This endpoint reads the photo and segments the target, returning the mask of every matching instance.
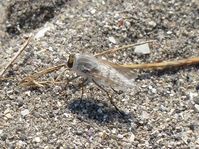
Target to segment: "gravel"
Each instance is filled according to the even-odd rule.
[[[54,148],[120,148],[199,148],[199,130],[198,87],[199,76],[198,66],[193,66],[181,68],[175,68],[168,70],[149,71],[145,70],[136,70],[137,76],[135,81],[136,85],[135,90],[129,90],[121,94],[114,94],[115,103],[124,115],[120,115],[110,103],[105,93],[92,84],[88,85],[85,89],[83,100],[80,100],[82,90],[76,85],[82,80],[78,79],[69,84],[51,85],[41,88],[26,88],[19,85],[19,81],[24,77],[37,71],[66,62],[70,53],[97,53],[115,47],[154,39],[155,43],[149,43],[150,54],[136,54],[132,48],[109,55],[103,56],[108,60],[120,63],[145,63],[169,60],[174,60],[198,56],[199,43],[199,4],[197,0],[180,0],[158,1],[106,0],[55,0],[47,2],[43,0],[29,1],[10,0],[0,2],[0,11],[3,16],[0,20],[0,68],[4,67],[18,49],[23,45],[26,36],[32,33],[37,34],[38,39],[32,39],[29,45],[13,66],[4,75],[15,79],[0,82],[0,146],[7,148],[43,148],[47,149]],[[65,71],[62,69],[40,78],[44,80],[52,80]],[[62,79],[70,78],[76,74],[67,70],[64,75],[60,75]]]

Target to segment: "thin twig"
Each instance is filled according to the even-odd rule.
[[[194,57],[196,58],[191,58],[185,59],[174,61],[163,62],[155,63],[139,64],[128,64],[118,65],[124,68],[133,69],[164,69],[174,67],[186,66],[199,64],[199,57]]]
[[[36,83],[33,81],[37,81],[35,80],[42,76],[46,74],[51,73],[51,72],[59,70],[60,68],[66,66],[65,64],[60,64],[60,65],[52,67],[50,67],[46,69],[40,71],[32,75],[30,75],[26,77],[21,80],[20,84],[24,85],[29,84],[36,84],[37,82]]]
[[[1,78],[6,71],[14,62],[18,57],[25,49],[29,43],[32,36],[30,36],[19,50],[16,54],[11,60],[3,69],[0,74],[0,76]]]
[[[147,41],[139,43],[131,44],[122,46],[122,47],[115,48],[104,51],[100,53],[95,54],[96,58],[98,56],[101,56],[107,54],[113,53],[120,50],[126,49],[132,47],[133,47],[147,43],[150,43],[155,41],[153,40],[149,40],[151,41]]]
[[[59,64],[61,65],[50,67],[48,68],[40,71],[30,76],[35,79],[36,79],[42,76],[43,75],[50,73],[54,71],[56,71],[65,66],[67,65],[65,64]]]

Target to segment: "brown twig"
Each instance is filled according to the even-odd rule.
[[[122,47],[115,48],[104,51],[100,53],[95,54],[96,58],[98,56],[101,56],[107,54],[113,53],[120,50],[126,49],[132,47],[133,47],[147,43],[150,43],[155,41],[153,40],[149,40],[151,41],[147,41],[139,43],[131,44],[122,46]]]
[[[35,73],[32,75],[30,75],[26,77],[23,79],[22,79],[21,83],[25,82],[29,80],[34,80],[42,76],[43,75],[50,73],[54,71],[56,71],[60,69],[62,67],[67,66],[64,64],[59,64],[61,65],[50,67],[48,68]]]
[[[199,57],[194,57],[196,58],[191,58],[185,59],[174,61],[163,62],[155,63],[139,64],[130,64],[118,65],[124,68],[133,69],[164,69],[174,67],[186,66],[199,64]]]
[[[32,36],[30,36],[19,50],[16,54],[11,60],[3,69],[0,73],[0,76],[1,78],[6,71],[14,62],[18,57],[25,49],[29,43]]]
[[[61,65],[50,67],[48,68],[40,71],[32,75],[30,75],[22,79],[20,83],[21,85],[26,86],[31,85],[29,86],[33,85],[41,87],[44,86],[41,84],[44,84],[35,80],[42,76],[46,74],[51,73],[51,72],[59,70],[60,68],[66,66],[65,64],[59,64]]]

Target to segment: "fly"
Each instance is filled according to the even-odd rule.
[[[86,79],[87,80],[94,83],[95,84],[101,89],[106,92],[110,100],[110,101],[118,111],[120,111],[119,110],[113,102],[112,98],[109,94],[107,90],[104,89],[104,87],[108,87],[115,88],[121,90],[125,90],[128,88],[132,88],[136,85],[134,81],[135,75],[129,68],[125,68],[120,65],[116,64],[103,60],[99,59],[94,56],[85,54],[70,54],[69,57],[67,64],[68,67],[79,75]]]

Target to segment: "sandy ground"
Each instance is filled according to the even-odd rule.
[[[198,95],[199,85],[198,66],[178,68],[162,71],[134,71],[138,75],[135,81],[136,87],[119,95],[115,94],[114,99],[116,104],[126,116],[121,116],[110,103],[105,93],[92,84],[88,85],[85,90],[83,101],[80,103],[81,89],[76,85],[80,82],[79,78],[69,84],[51,85],[41,88],[29,88],[20,86],[19,81],[24,77],[40,70],[66,62],[69,54],[85,52],[90,53],[97,53],[111,48],[133,43],[150,40],[156,40],[150,47],[150,53],[146,55],[136,54],[132,48],[107,56],[108,60],[119,63],[144,63],[157,61],[174,60],[199,56],[199,5],[197,0],[170,0],[165,2],[161,1],[135,0],[77,0],[63,0],[41,1],[37,0],[33,2],[25,1],[9,1],[0,1],[0,11],[1,15],[0,22],[0,68],[2,69],[19,49],[25,41],[25,37],[32,33],[36,35],[40,31],[47,28],[45,35],[32,40],[26,49],[11,68],[6,71],[4,77],[13,77],[14,80],[0,81],[0,148],[43,148],[47,149],[56,148],[171,148],[199,148],[199,99]],[[58,71],[43,77],[42,80],[52,80],[65,70],[62,69]],[[73,72],[67,71],[62,79],[70,78],[74,76]]]

